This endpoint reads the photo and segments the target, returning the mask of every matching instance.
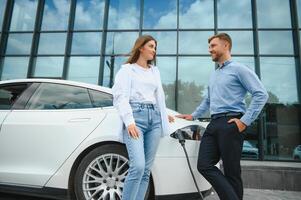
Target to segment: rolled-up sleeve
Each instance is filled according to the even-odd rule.
[[[122,66],[120,70],[118,71],[116,75],[114,84],[112,88],[113,96],[113,104],[116,109],[117,109],[122,120],[126,126],[135,123],[133,116],[132,109],[129,103],[131,82],[129,66],[124,65],[126,66]]]

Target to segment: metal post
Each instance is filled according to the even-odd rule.
[[[2,33],[0,43],[0,79],[2,76],[3,68],[4,64],[5,52],[7,45],[7,43],[9,31],[12,15],[14,4],[14,0],[7,0],[6,6],[3,19],[2,29]]]
[[[301,117],[301,105],[300,107],[301,99],[301,71],[300,48],[300,35],[299,28],[298,15],[297,4],[296,0],[290,0],[291,19],[292,23],[292,27],[293,31],[292,30],[293,38],[294,50],[295,66],[297,87],[298,99],[298,114],[299,120]],[[299,132],[301,132],[301,125],[299,121]],[[301,138],[300,141],[301,143]]]
[[[62,78],[64,79],[68,79],[69,67],[71,51],[72,41],[73,37],[74,23],[75,18],[76,6],[77,0],[71,0],[70,9],[70,11],[68,23],[67,37],[66,42],[64,60],[63,71]]]
[[[104,16],[103,23],[103,30],[102,39],[100,56],[100,64],[98,80],[98,85],[103,85],[104,68],[105,54],[106,45],[107,35],[108,20],[109,12],[109,6],[110,0],[105,0]]]
[[[257,7],[256,0],[252,0],[251,2],[252,10],[253,33],[253,43],[254,49],[255,69],[255,73],[259,76],[257,77],[261,78],[260,69],[260,64],[259,49],[258,30],[258,24],[257,11]],[[262,113],[259,115],[258,120],[258,124],[257,128],[258,132],[258,140],[259,156],[259,160],[263,160],[264,158],[264,142],[263,144],[264,137],[266,134],[265,122],[266,120],[265,113],[265,109],[263,109]]]
[[[34,77],[35,68],[36,58],[38,50],[39,40],[42,21],[44,9],[45,0],[39,0],[38,3],[36,15],[34,30],[33,35],[33,39],[31,48],[29,61],[28,68],[27,77],[30,78]]]

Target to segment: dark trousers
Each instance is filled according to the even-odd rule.
[[[197,167],[199,172],[202,174],[213,187],[221,200],[243,200],[243,186],[241,176],[241,169],[240,162],[244,137],[242,133],[239,133],[238,128],[235,123],[228,123],[227,121],[235,117],[219,117],[221,118],[214,119],[210,122],[201,140],[199,151]],[[215,166],[222,158],[224,170],[224,174]]]

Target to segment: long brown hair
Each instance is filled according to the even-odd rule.
[[[154,40],[157,48],[157,41],[150,35],[142,35],[136,40],[133,48],[132,48],[130,56],[126,62],[132,64],[132,63],[136,63],[140,55],[140,48],[141,48],[148,42]],[[147,63],[150,64],[156,64],[156,52],[153,59],[154,60],[148,60]]]

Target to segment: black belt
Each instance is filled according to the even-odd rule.
[[[237,112],[228,112],[224,113],[220,113],[211,115],[211,119],[215,119],[223,117],[240,117],[244,114],[243,113]]]

